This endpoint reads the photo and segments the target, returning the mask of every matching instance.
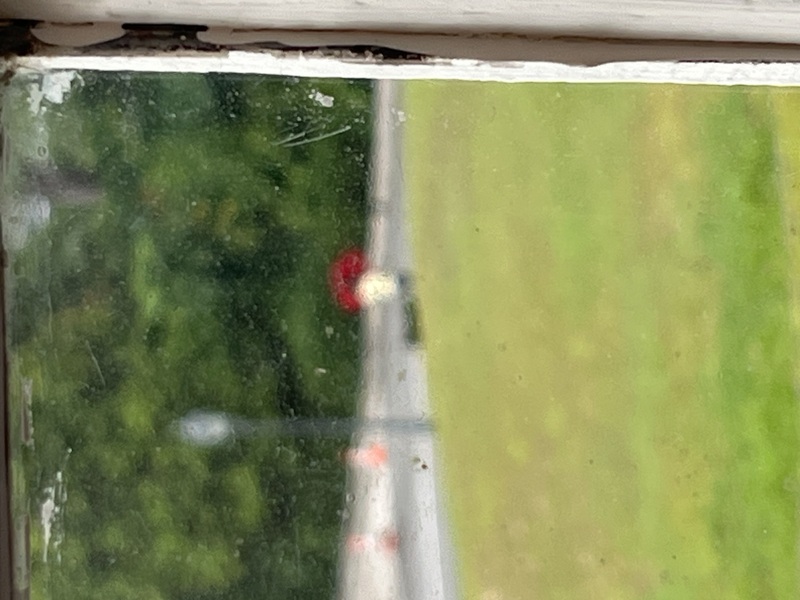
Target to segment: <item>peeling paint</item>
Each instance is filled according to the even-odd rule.
[[[334,106],[334,97],[323,93],[315,89],[314,92],[309,94],[309,98],[313,100],[320,105],[326,108],[330,108]]]
[[[69,447],[62,462],[62,468],[55,472],[53,484],[44,488],[44,499],[40,507],[39,517],[42,528],[42,539],[43,543],[42,554],[42,561],[47,564],[52,549],[57,564],[61,564],[62,559],[61,550],[65,535],[64,522],[64,513],[68,498],[68,494],[64,474],[65,468],[72,451]]]
[[[69,47],[80,47],[103,43],[117,39],[125,35],[125,30],[120,23],[107,22],[85,23],[46,23],[38,23],[31,32],[39,40],[50,45]]]
[[[43,115],[46,111],[46,107],[42,106],[42,102],[45,100],[52,104],[59,104],[63,103],[72,88],[73,82],[76,78],[80,79],[76,70],[54,70],[44,72],[40,82],[32,82],[29,86],[29,97],[28,101],[31,112],[35,115]]]
[[[55,505],[54,496],[55,490],[54,486],[50,486],[45,489],[45,499],[42,504],[40,510],[40,517],[43,533],[43,562],[48,563],[48,554],[52,532],[52,526],[55,519]]]

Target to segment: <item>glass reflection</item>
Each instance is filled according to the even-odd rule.
[[[797,240],[800,102],[793,90],[632,85],[555,85],[417,81],[401,83],[221,75],[55,72],[15,75],[4,97],[3,242],[9,257],[6,279],[15,522],[21,531],[17,586],[32,598],[336,598],[340,600],[571,598],[789,598],[798,596],[798,414],[795,384],[800,244]]]
[[[28,388],[32,413],[32,446],[17,449],[15,511],[32,519],[30,595],[35,598],[248,598],[255,597],[316,598],[334,588],[346,482],[342,460],[350,432],[337,425],[355,417],[360,373],[358,319],[333,303],[326,276],[331,263],[343,247],[365,247],[372,94],[371,83],[225,76],[103,74],[86,72],[16,78],[5,100],[4,122],[9,150],[5,176],[4,233],[10,256],[8,307],[13,394]],[[295,425],[295,435],[240,435],[244,426],[257,422],[260,430],[285,420]]]

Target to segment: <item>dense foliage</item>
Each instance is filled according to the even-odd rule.
[[[194,409],[212,410],[247,419],[345,416],[355,411],[359,373],[358,318],[338,311],[326,288],[326,267],[342,248],[364,243],[371,90],[368,83],[217,75],[158,75],[85,73],[74,79],[71,92],[62,103],[44,101],[32,119],[31,103],[7,99],[4,118],[12,152],[6,185],[6,212],[18,215],[46,197],[47,214],[35,224],[7,218],[5,234],[25,241],[11,249],[10,314],[12,393],[20,406],[29,395],[34,434],[18,455],[17,483],[28,500],[16,510],[32,514],[33,598],[128,600],[254,598],[297,599],[329,597],[334,582],[344,489],[344,472],[337,455],[346,440],[239,436],[219,446],[201,447],[177,436],[175,423]],[[80,198],[46,188],[24,194],[26,170],[89,174],[100,192]],[[22,78],[16,90],[28,94],[37,85]],[[39,149],[29,148],[33,130],[39,131]]]

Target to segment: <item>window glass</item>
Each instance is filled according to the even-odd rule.
[[[350,432],[335,423],[355,414],[359,375],[358,318],[338,307],[329,292],[328,271],[338,252],[364,246],[370,119],[370,83],[190,75],[149,75],[58,72],[14,81],[4,115],[8,146],[4,211],[5,241],[10,257],[7,302],[13,411],[32,414],[23,447],[17,449],[18,510],[31,516],[32,598],[313,598],[333,586],[345,494],[342,458]]]
[[[429,362],[431,391],[441,435],[445,478],[465,592],[475,598],[787,598],[797,596],[798,411],[796,398],[798,289],[799,96],[793,90],[652,85],[544,85],[419,82],[408,89],[407,179],[416,244],[418,290]]]
[[[792,90],[637,84],[512,84],[441,81],[381,82],[220,74],[165,74],[52,71],[16,74],[4,93],[2,208],[15,540],[17,589],[35,599],[298,599],[381,600],[575,598],[790,598],[798,595],[798,413],[795,389],[800,250],[797,239],[800,101]]]

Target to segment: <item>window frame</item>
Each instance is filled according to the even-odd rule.
[[[299,31],[380,32],[490,34],[509,34],[553,38],[567,36],[590,38],[785,44],[800,44],[800,6],[790,0],[714,0],[705,4],[684,0],[625,0],[621,2],[586,0],[536,0],[499,0],[489,3],[476,0],[408,0],[402,3],[366,2],[359,0],[328,0],[323,3],[307,0],[172,0],[158,3],[127,0],[0,0],[0,17],[64,23],[119,22],[212,25],[249,30],[281,29]]]

